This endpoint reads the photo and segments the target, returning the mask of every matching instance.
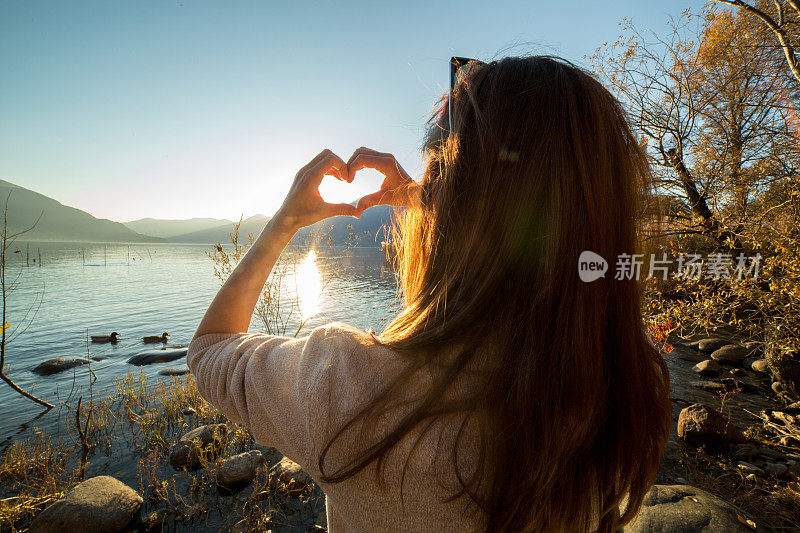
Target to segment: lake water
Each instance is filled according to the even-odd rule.
[[[156,377],[165,366],[182,365],[184,360],[135,368],[126,362],[132,355],[163,346],[142,344],[141,336],[170,332],[169,347],[185,346],[190,340],[204,312],[220,285],[207,252],[213,249],[208,245],[109,245],[65,243],[30,243],[29,262],[26,268],[26,243],[16,243],[10,250],[7,278],[9,283],[19,275],[17,286],[9,295],[8,331],[14,340],[8,346],[6,359],[7,373],[22,387],[53,403],[69,395],[76,373],[85,379],[86,367],[49,376],[37,376],[31,370],[45,360],[56,357],[86,357],[88,335],[121,333],[119,344],[88,344],[88,355],[101,360],[92,362],[92,369],[99,379],[94,388],[102,389],[130,370]],[[385,263],[383,252],[374,248],[329,248],[316,251],[293,249],[285,251],[284,310],[297,303],[287,327],[287,334],[294,335],[301,317],[306,322],[303,332],[332,321],[342,321],[362,329],[378,330],[397,309],[397,294],[394,273]],[[34,419],[42,410],[0,382],[0,402],[3,414],[0,424],[0,451],[32,424],[46,430],[57,422],[56,410]],[[23,333],[14,328],[26,324],[35,312],[35,316]],[[250,330],[259,331],[259,325],[255,319]]]
[[[54,357],[86,357],[87,351],[86,336],[119,332],[122,336],[118,344],[88,344],[89,356],[102,360],[91,362],[98,379],[96,390],[112,385],[114,379],[131,371],[166,380],[157,372],[165,367],[184,364],[182,359],[172,363],[135,367],[126,362],[131,356],[163,345],[144,345],[140,337],[170,332],[169,347],[186,346],[220,284],[207,253],[213,249],[208,245],[109,245],[62,243],[31,243],[29,267],[25,267],[26,243],[20,243],[10,250],[20,249],[20,253],[9,255],[8,282],[19,274],[18,287],[10,294],[8,324],[13,338],[16,326],[27,323],[22,317],[37,312],[32,322],[8,347],[6,362],[8,373],[19,385],[56,404],[71,392],[76,374],[86,380],[86,367],[50,376],[37,376],[30,371],[41,362]],[[296,301],[301,309],[293,311],[285,332],[293,335],[301,318],[307,322],[301,334],[330,321],[342,321],[364,330],[379,330],[398,309],[395,275],[385,262],[383,252],[374,248],[327,248],[318,250],[288,249],[283,258],[288,272],[284,278],[283,305],[286,310]],[[57,408],[41,416],[40,409],[0,382],[0,403],[3,415],[0,421],[0,451],[9,445],[13,438],[34,426],[44,430],[53,429],[58,419]],[[674,352],[664,356],[671,371],[675,416],[687,403],[700,402],[717,407],[723,402],[719,394],[692,386],[699,378],[690,368],[705,357],[677,345]],[[755,412],[771,405],[763,394],[744,394],[726,398],[726,405]],[[742,409],[734,409],[734,420],[744,425],[753,421],[742,419]],[[250,330],[259,331],[259,325],[255,319]],[[41,265],[32,261],[41,254]]]

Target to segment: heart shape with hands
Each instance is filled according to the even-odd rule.
[[[333,216],[347,215],[358,217],[368,208],[377,205],[410,206],[419,188],[404,169],[399,165],[393,155],[361,147],[355,151],[347,162],[329,150],[324,150],[298,172],[287,196],[282,206],[276,215],[281,217],[287,226],[303,227]],[[350,196],[337,196],[343,194],[343,187],[351,187],[357,172],[366,169],[374,170],[384,176],[380,187],[377,191],[361,197],[354,207],[351,203],[334,203],[335,199],[346,198]],[[331,176],[340,182],[335,185],[329,184],[322,188],[324,176]],[[322,196],[323,191],[328,198]]]

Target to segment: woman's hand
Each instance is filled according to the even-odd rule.
[[[357,171],[366,168],[370,168],[376,170],[385,176],[384,180],[379,191],[365,196],[358,201],[357,206],[359,213],[375,205],[410,206],[415,202],[419,192],[419,186],[398,163],[392,154],[379,152],[367,148],[361,147],[354,152],[347,164],[347,181],[351,183]]]
[[[320,183],[325,175],[330,175],[342,181],[353,182],[352,174],[348,173],[348,167],[343,160],[326,148],[298,172],[287,196],[275,216],[285,228],[294,231],[330,217],[344,215],[359,217],[362,210],[347,203],[335,204],[328,203],[323,200],[318,190]]]

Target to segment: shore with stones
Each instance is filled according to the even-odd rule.
[[[4,454],[0,468],[0,530],[60,531],[90,527],[100,531],[325,531],[324,494],[299,466],[273,448],[258,446],[244,428],[226,419],[199,396],[192,375],[175,375],[167,381],[150,382],[143,376],[130,373],[84,405],[64,407],[63,435],[37,435],[14,443]],[[793,385],[783,383],[757,344],[718,336],[674,343],[675,350],[664,354],[672,373],[675,428],[656,483],[636,518],[625,531],[766,531],[800,527],[799,441],[800,404],[793,403]],[[180,356],[157,354],[140,364],[174,363]]]

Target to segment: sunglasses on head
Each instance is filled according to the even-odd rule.
[[[453,96],[454,90],[458,83],[477,66],[485,65],[484,63],[478,60],[470,58],[452,56],[450,60],[450,89],[448,97],[448,130],[453,122]]]

